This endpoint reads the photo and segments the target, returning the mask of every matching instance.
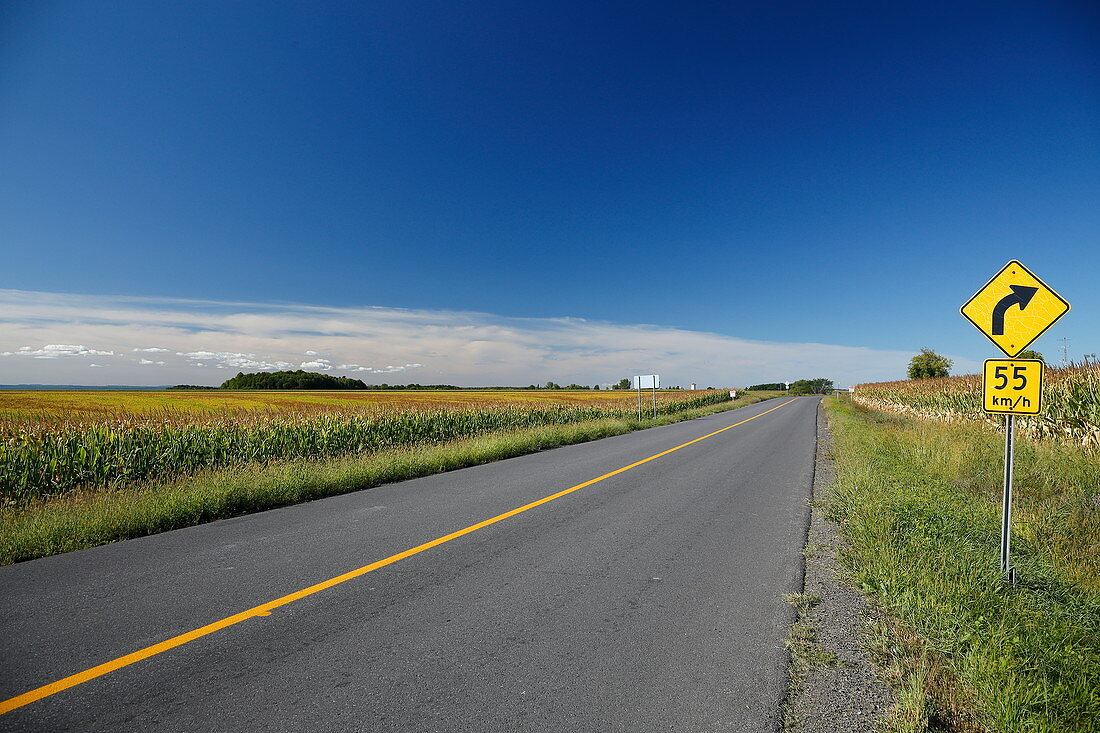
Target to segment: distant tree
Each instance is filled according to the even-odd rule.
[[[548,381],[545,385],[544,389],[549,390],[559,390],[563,388],[561,386],[552,381]]]
[[[746,390],[751,391],[781,391],[786,389],[784,383],[764,383],[747,387]]]
[[[244,390],[360,390],[368,388],[361,380],[346,377],[295,370],[289,371],[264,372],[245,374],[241,372],[221,385],[221,389]]]
[[[812,379],[798,380],[791,383],[790,393],[794,395],[801,395],[824,394],[833,389],[833,380],[822,378]]]
[[[622,378],[617,384],[613,386],[613,389],[625,390],[632,388],[632,381],[628,378]]]
[[[600,390],[601,388],[599,384],[595,384],[592,388],[594,390]]]
[[[1027,349],[1018,354],[1016,358],[1023,359],[1035,359],[1046,362],[1043,356],[1040,352],[1035,350]]]
[[[949,376],[952,360],[938,354],[928,348],[922,348],[920,352],[911,359],[908,369],[908,378],[915,379],[942,377]]]
[[[587,390],[588,387],[574,383],[572,383],[567,386],[563,389],[570,390]]]

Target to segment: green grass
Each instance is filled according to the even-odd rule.
[[[654,419],[608,418],[503,431],[440,444],[390,448],[366,454],[314,460],[299,459],[200,472],[188,478],[134,485],[115,490],[89,489],[0,510],[0,565],[71,551],[366,488],[382,484],[485,463],[545,449],[617,435],[639,429],[663,425],[751,404],[773,397],[774,393],[744,394],[732,401],[661,415]],[[548,484],[548,494],[557,487]]]
[[[886,614],[887,620],[873,630],[875,654],[898,691],[899,704],[886,728],[893,730],[1003,731],[1024,733],[1100,731],[1100,459],[1075,444],[1021,440],[1017,450],[1013,548],[1019,583],[1013,588],[1002,582],[998,567],[1003,435],[971,423],[944,423],[877,412],[851,403],[826,400],[836,451],[837,483],[828,510],[851,543],[844,560],[856,582]]]

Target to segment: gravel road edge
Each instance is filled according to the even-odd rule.
[[[846,544],[838,525],[825,516],[824,506],[835,481],[835,471],[831,458],[832,443],[823,406],[819,405],[817,417],[817,440],[810,523],[805,550],[805,572],[802,593],[786,598],[796,608],[797,618],[787,642],[790,653],[790,687],[784,712],[784,730],[790,733],[857,733],[874,731],[876,722],[885,717],[894,702],[890,689],[878,675],[866,649],[866,630],[875,613],[858,590],[845,582],[845,572],[838,559]]]

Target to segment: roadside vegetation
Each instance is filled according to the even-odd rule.
[[[546,408],[518,406],[464,410],[410,409],[370,414],[324,413],[307,417],[256,415],[207,416],[196,419],[117,419],[90,426],[48,423],[42,427],[22,424],[6,431],[4,444],[0,448],[0,497],[16,505],[34,499],[54,497],[84,487],[116,488],[143,481],[181,476],[201,470],[300,458],[326,458],[475,437],[490,432],[569,424],[607,418],[624,418],[635,412],[633,404],[621,403],[614,406],[564,405]],[[728,392],[713,392],[684,400],[664,400],[656,407],[657,414],[670,414],[730,400]]]
[[[825,400],[835,445],[836,485],[827,510],[851,544],[844,558],[851,579],[885,614],[870,631],[871,649],[894,688],[898,703],[886,731],[1000,731],[1008,733],[1100,732],[1100,457],[1096,449],[1096,368],[1078,367],[1049,374],[1048,414],[1038,419],[1017,447],[1012,549],[1019,583],[1008,587],[999,576],[999,545],[1003,436],[982,416],[974,377],[859,386],[855,400]]]
[[[290,419],[233,417],[178,424],[169,420],[159,424],[79,425],[69,431],[56,425],[43,432],[9,436],[0,453],[5,504],[0,511],[0,564],[29,559],[374,486],[378,484],[474,465],[548,448],[610,436],[742,406],[770,398],[775,393],[744,393],[734,400],[724,390],[679,400],[665,398],[658,403],[657,417],[638,419],[629,400],[611,406],[505,407],[494,409],[398,411],[367,415],[328,414]]]
[[[1036,416],[1018,416],[1015,421],[1017,431],[1027,436],[1073,443],[1095,452],[1100,449],[1100,364],[1091,362],[1058,369],[1046,367],[1044,377],[1044,413]],[[936,420],[957,421],[981,421],[994,428],[1003,425],[1001,416],[985,414],[982,409],[982,379],[980,374],[954,377],[918,379],[908,381],[862,384],[857,387],[854,399],[862,405],[886,411]]]

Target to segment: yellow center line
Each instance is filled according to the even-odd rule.
[[[269,615],[272,610],[348,581],[539,506],[634,468],[770,413],[799,398],[794,398],[775,407],[739,422],[540,499],[375,562],[201,627],[0,702],[0,715],[47,697],[231,626],[250,618]]]

